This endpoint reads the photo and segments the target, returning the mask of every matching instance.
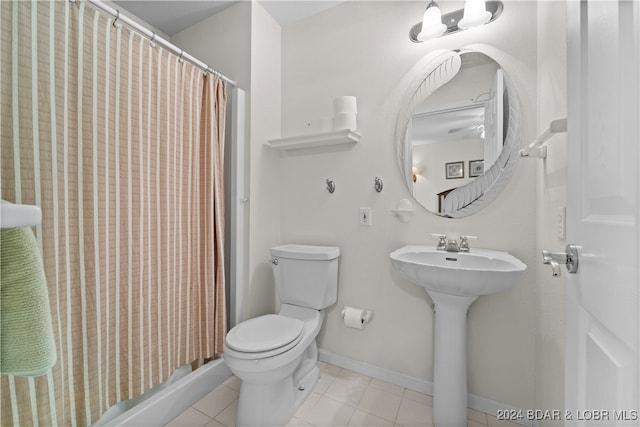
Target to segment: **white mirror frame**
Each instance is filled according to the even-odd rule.
[[[522,120],[520,104],[514,86],[508,75],[504,73],[505,86],[507,90],[509,109],[507,132],[504,142],[503,150],[493,165],[481,175],[471,182],[457,188],[448,194],[444,202],[445,210],[440,213],[432,211],[435,215],[452,218],[459,218],[471,215],[479,211],[497,198],[509,181],[515,169],[519,156],[522,134]],[[448,51],[434,57],[429,61],[420,77],[411,85],[399,112],[396,123],[395,139],[397,147],[397,160],[402,174],[406,182],[411,176],[411,168],[405,165],[411,164],[406,147],[406,135],[409,122],[416,107],[425,101],[427,97],[452,79],[458,73],[461,64],[460,53],[456,51]],[[413,184],[407,181],[407,186]]]

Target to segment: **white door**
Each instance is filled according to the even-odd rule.
[[[504,144],[503,124],[504,122],[504,73],[502,69],[498,69],[493,78],[489,92],[489,100],[486,105],[485,110],[485,119],[484,123],[485,127],[484,154],[484,170],[487,171],[494,163],[502,151]]]
[[[566,425],[589,425],[606,426],[640,425],[639,312],[639,266],[640,133],[640,66],[640,1],[567,1],[568,54],[567,242],[580,247],[579,268],[577,274],[567,274],[566,311],[565,397]]]

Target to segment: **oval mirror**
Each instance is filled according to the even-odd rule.
[[[495,199],[508,182],[514,171],[521,142],[521,113],[518,99],[510,79],[497,62],[483,53],[471,51],[449,51],[430,60],[422,75],[410,89],[408,99],[398,115],[396,130],[398,162],[407,185],[415,200],[428,210],[440,216],[455,218],[468,216],[478,211]]]

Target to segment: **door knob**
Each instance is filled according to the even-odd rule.
[[[542,252],[543,264],[549,264],[552,268],[552,273],[554,277],[560,276],[560,264],[565,264],[568,272],[574,275],[578,270],[579,261],[578,248],[576,245],[568,244],[565,248],[565,252],[555,252],[543,250]]]

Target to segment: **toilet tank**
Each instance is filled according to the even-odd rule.
[[[307,245],[288,244],[271,248],[272,264],[277,292],[281,302],[320,310],[328,307],[337,301],[338,266],[339,248],[335,247]]]

